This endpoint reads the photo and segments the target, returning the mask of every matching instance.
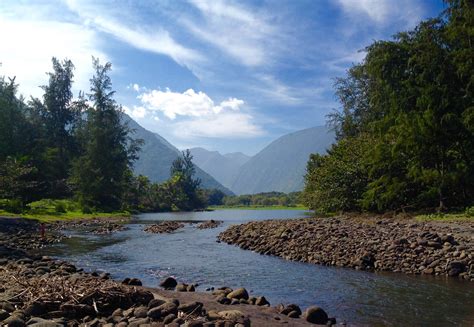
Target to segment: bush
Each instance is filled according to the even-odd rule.
[[[474,206],[470,207],[469,207],[465,209],[465,212],[466,216],[470,217],[474,217]]]
[[[73,211],[77,210],[77,204],[70,200],[43,199],[38,201],[32,202],[27,205],[29,213],[33,214],[50,215],[56,215],[65,213],[69,211]]]
[[[66,213],[67,211],[66,204],[60,201],[58,201],[55,205],[55,211],[58,213]]]
[[[12,213],[19,214],[23,212],[24,208],[22,201],[18,199],[0,199],[0,209],[2,209],[8,212]]]
[[[87,205],[83,205],[81,211],[83,212],[81,213],[88,214],[92,214],[93,212],[92,208],[91,207]]]

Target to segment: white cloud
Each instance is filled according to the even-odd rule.
[[[373,21],[380,24],[387,24],[393,19],[400,19],[412,25],[416,24],[420,19],[422,11],[420,5],[411,0],[399,0],[395,1],[391,0],[337,0],[346,14],[353,16],[357,14],[362,14],[363,15],[362,19],[369,18]]]
[[[126,112],[136,118],[143,118],[147,115],[157,119],[159,114],[163,114],[168,120],[167,124],[169,129],[171,127],[176,137],[188,139],[198,137],[252,137],[263,134],[263,130],[253,122],[253,117],[248,113],[242,111],[245,104],[243,100],[231,97],[217,104],[205,93],[201,91],[197,92],[192,89],[189,89],[182,93],[167,90],[155,90],[147,91],[139,95],[138,98],[141,102],[141,106],[131,109],[127,108]]]
[[[215,105],[213,100],[204,92],[196,92],[192,89],[189,89],[182,93],[176,92],[172,92],[169,88],[164,91],[158,90],[153,90],[144,93],[138,96],[141,101],[149,110],[162,112],[167,117],[173,120],[178,116],[198,117],[207,116],[219,113],[226,109],[237,110],[244,104],[243,100],[232,98],[222,101],[219,105]]]
[[[74,90],[89,91],[89,80],[93,74],[92,63],[92,55],[107,61],[107,56],[99,48],[94,31],[77,24],[46,20],[36,17],[30,20],[27,12],[23,12],[24,19],[9,15],[4,15],[0,12],[0,37],[0,61],[2,65],[0,69],[0,75],[16,76],[16,82],[20,84],[20,92],[27,96],[32,95],[40,98],[43,92],[38,86],[47,84],[48,80],[46,73],[52,70],[51,58],[54,56],[61,60],[65,58],[71,59],[76,68],[74,79]]]
[[[256,66],[268,63],[272,54],[271,45],[276,38],[276,28],[267,23],[261,12],[258,16],[254,12],[221,0],[209,1],[189,0],[200,12],[204,19],[204,23],[200,23],[195,20],[183,19],[181,21],[191,32],[203,40],[215,46],[225,53],[236,59],[242,64],[248,66]]]
[[[128,106],[123,106],[123,108],[124,112],[134,119],[141,119],[145,117],[147,113],[147,110],[142,106],[133,106],[132,108],[126,107]],[[159,117],[155,117],[153,118],[157,118]]]

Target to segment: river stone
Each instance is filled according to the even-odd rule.
[[[247,290],[244,288],[239,288],[227,294],[227,298],[232,299],[242,299],[240,298],[248,299],[249,297]]]
[[[191,285],[188,285],[187,290],[189,292],[195,292],[195,287],[192,283]]]
[[[221,317],[222,319],[231,321],[243,324],[245,326],[250,326],[250,322],[249,318],[244,315],[241,311],[237,310],[227,310],[225,311],[221,311],[218,313]]]
[[[42,303],[36,302],[31,303],[33,304],[28,305],[28,306],[25,310],[25,314],[28,316],[40,316],[47,312],[46,311],[45,307]]]
[[[0,309],[0,321],[2,321],[8,318],[10,315],[6,310],[2,309]]]
[[[137,278],[132,278],[128,281],[128,285],[133,286],[142,286],[142,281]]]
[[[155,308],[151,308],[147,313],[147,316],[151,318],[156,320],[161,318],[162,317],[161,313],[161,309],[158,307],[153,307]]]
[[[176,287],[177,283],[177,282],[174,278],[170,277],[168,277],[166,278],[160,282],[159,286],[160,286],[166,289],[174,289]]]
[[[326,324],[328,320],[328,316],[324,310],[317,306],[314,306],[310,307],[305,311],[304,316],[305,320],[311,323],[320,324]]]
[[[269,305],[270,303],[266,300],[267,299],[263,296],[257,298],[255,304],[259,306]]]
[[[0,304],[0,308],[6,310],[7,312],[11,312],[15,311],[15,308],[11,303],[7,302],[3,302]]]
[[[43,320],[45,321],[37,322],[32,324],[28,324],[28,326],[33,327],[60,327],[64,326],[64,325],[57,323],[53,321]]]
[[[302,312],[299,306],[295,304],[290,304],[286,306],[286,307],[282,305],[279,305],[278,309],[280,314],[289,315],[290,312],[294,311],[298,313],[298,317],[299,316],[303,313]]]
[[[152,299],[148,304],[148,308],[150,309],[156,307],[157,307],[167,302],[161,299]]]
[[[192,302],[188,303],[182,304],[178,307],[178,311],[181,311],[187,314],[189,314],[191,313],[199,315],[203,306],[203,303],[199,302]]]
[[[165,324],[169,324],[174,321],[177,317],[175,314],[171,314],[167,315],[163,320],[164,325]]]
[[[189,321],[186,323],[186,327],[203,327],[203,321],[199,320],[192,320],[194,321]]]
[[[3,321],[3,324],[9,327],[22,327],[26,326],[25,322],[19,317],[15,315],[13,315]]]
[[[292,311],[290,312],[289,312],[287,316],[291,318],[299,318],[301,314],[296,311]]]
[[[135,307],[133,315],[138,318],[146,318],[147,316],[148,308],[143,306],[141,306],[136,308]]]
[[[180,284],[182,283],[178,284],[177,283],[175,290],[178,292],[186,292],[187,290],[187,285],[185,284]]]

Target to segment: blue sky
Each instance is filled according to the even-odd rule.
[[[437,16],[443,8],[442,0],[321,0],[223,1],[219,0],[91,1],[33,1],[0,0],[0,75],[17,76],[21,94],[42,96],[38,86],[46,83],[52,56],[71,59],[76,66],[74,91],[89,90],[88,81],[92,74],[91,55],[113,63],[112,78],[117,100],[131,116],[146,128],[162,135],[179,148],[199,146],[225,153],[238,151],[253,155],[277,137],[293,131],[324,124],[326,115],[339,107],[333,92],[333,79],[344,74],[351,65],[363,59],[363,49],[374,40],[389,39],[395,32],[411,29],[422,19]]]

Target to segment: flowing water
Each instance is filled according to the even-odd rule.
[[[233,246],[216,242],[216,236],[230,225],[253,220],[295,218],[304,217],[308,212],[295,210],[217,210],[210,212],[140,214],[129,225],[127,230],[108,235],[93,235],[83,232],[71,231],[67,240],[50,250],[52,254],[70,261],[87,270],[111,272],[113,278],[138,277],[146,286],[155,287],[163,276],[175,276],[179,281],[199,284],[198,292],[212,286],[246,287],[253,295],[264,295],[272,304],[283,303],[295,303],[303,307],[318,305],[325,309],[330,316],[335,316],[339,322],[346,321],[350,324],[363,325],[422,326],[444,326],[459,325],[474,326],[474,283],[448,279],[388,273],[380,274],[287,261],[277,257],[265,256]],[[151,234],[143,232],[144,225],[163,220],[201,221],[210,219],[223,220],[223,224],[217,229],[198,230],[194,224],[186,224],[184,228],[170,234]]]

